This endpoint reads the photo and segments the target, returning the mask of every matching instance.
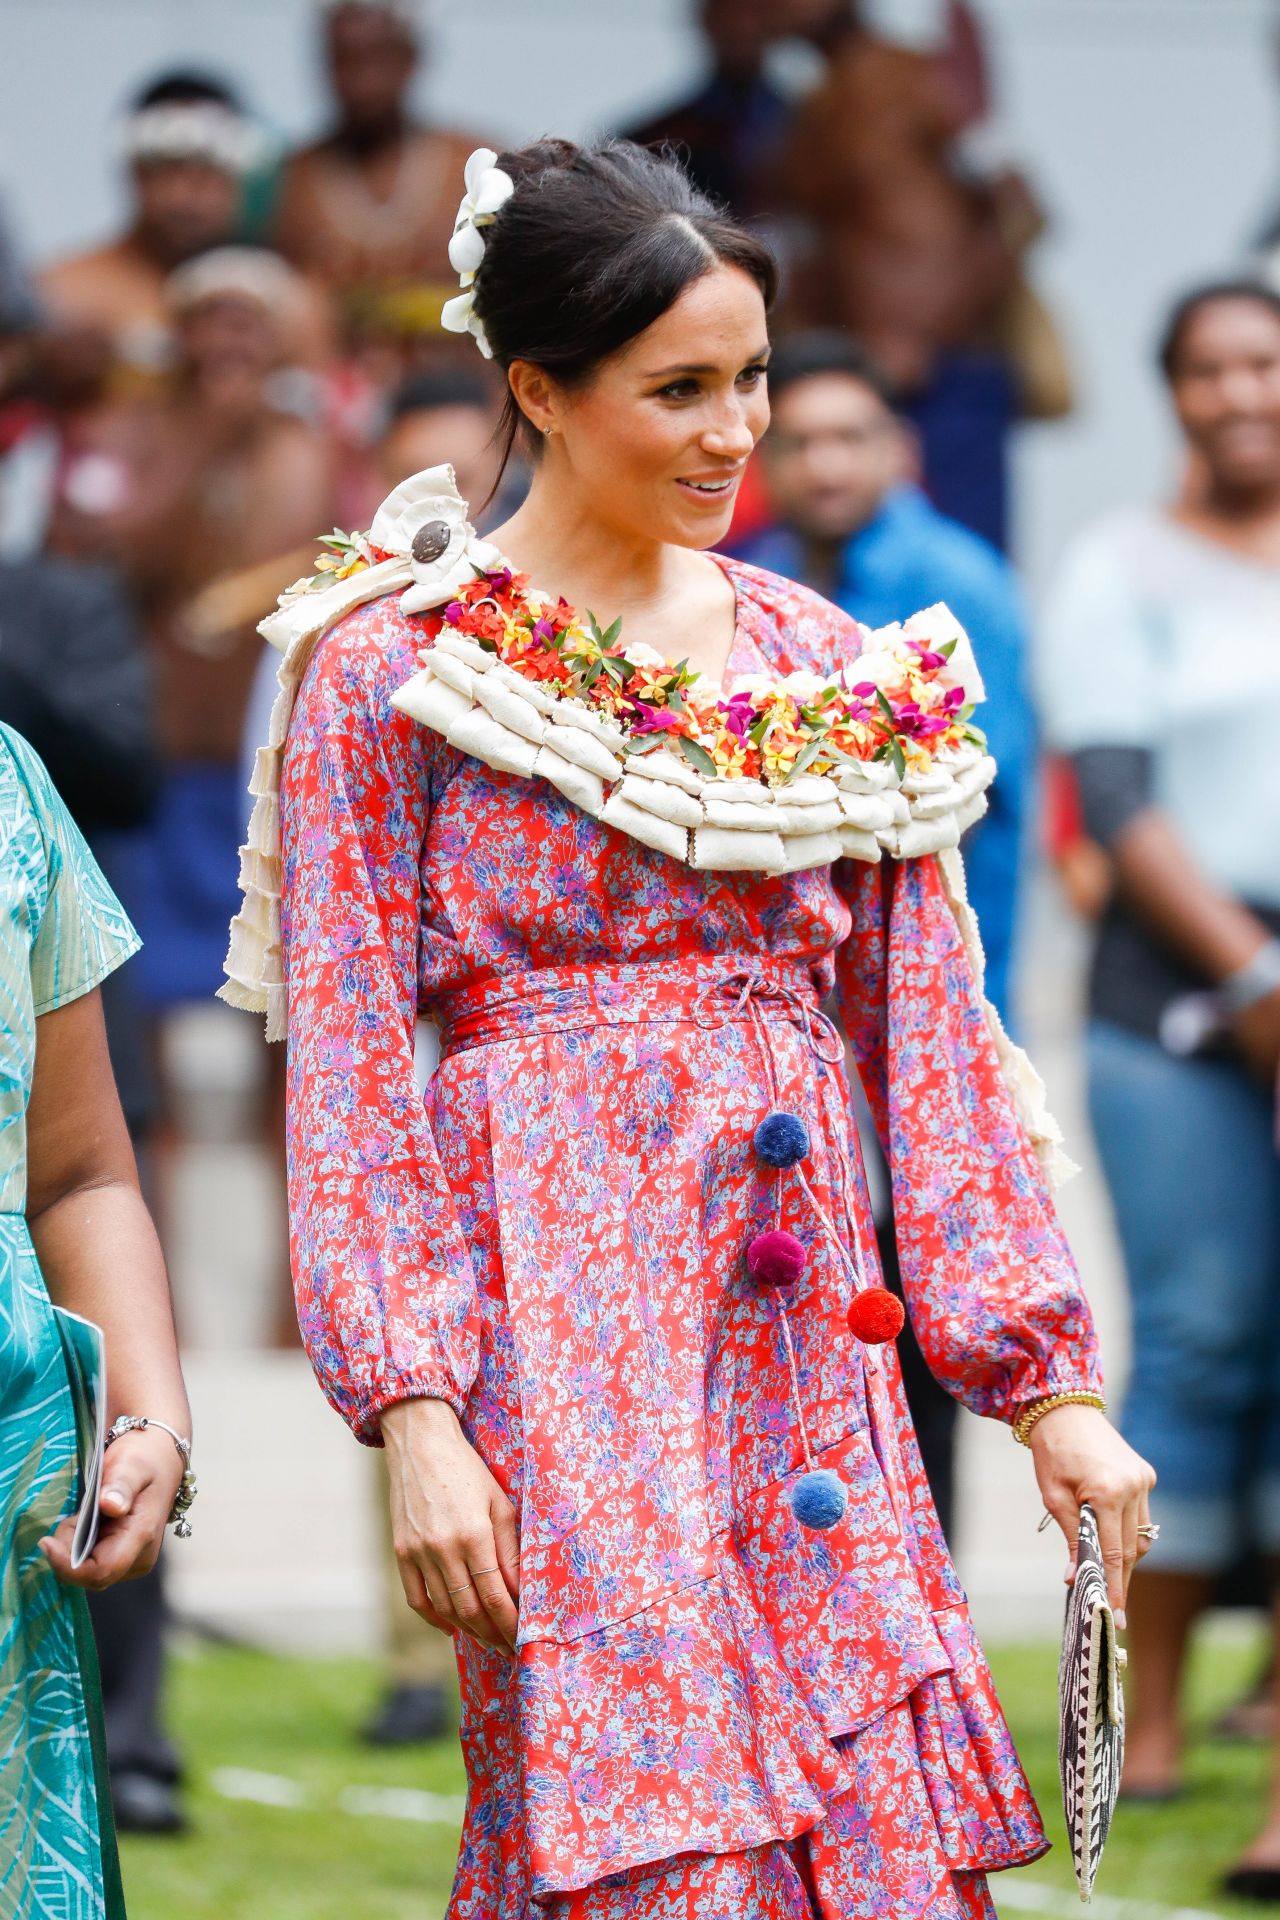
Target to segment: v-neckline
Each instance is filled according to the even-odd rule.
[[[746,602],[732,561],[726,556],[708,549],[708,556],[728,581],[733,594],[734,620],[731,642],[718,680],[707,684],[717,684],[723,692],[731,689],[735,676],[737,658],[747,636],[746,619]]]
[[[745,601],[735,569],[736,564],[731,558],[713,550],[705,550],[708,558],[715,564],[729,584],[733,595],[734,624],[730,645],[719,678],[698,672],[698,678],[708,686],[715,686],[725,693],[731,688],[737,668],[738,656],[748,638]],[[552,604],[559,598],[530,580],[528,592]],[[499,566],[514,575],[521,571],[501,548],[497,548]],[[664,667],[674,670],[679,663],[664,654],[661,658]],[[648,652],[656,655],[658,650],[641,641]],[[580,616],[585,610],[575,607],[574,614]],[[624,633],[621,640],[625,651],[627,645]]]

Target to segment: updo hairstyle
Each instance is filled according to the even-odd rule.
[[[497,363],[505,372],[516,359],[533,362],[567,389],[584,386],[601,363],[652,324],[689,285],[722,263],[741,269],[757,283],[768,310],[776,296],[778,269],[770,249],[696,188],[674,158],[619,139],[584,148],[562,139],[547,139],[500,155],[497,164],[515,181],[515,189],[485,231],[485,254],[474,281],[475,308]],[[541,441],[508,389],[500,433],[504,469],[521,431],[531,447]]]

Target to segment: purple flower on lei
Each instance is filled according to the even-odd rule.
[[[755,718],[755,711],[750,694],[739,692],[732,695],[727,701],[723,700],[718,703],[718,710],[724,717],[724,727],[740,741],[745,738]]]
[[[658,709],[638,700],[629,702],[629,715],[635,732],[643,734],[667,731],[683,732],[684,724],[682,716],[670,709]]]

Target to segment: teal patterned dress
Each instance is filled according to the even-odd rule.
[[[124,1913],[101,1742],[96,1667],[83,1595],[58,1583],[36,1544],[73,1508],[78,1493],[73,1402],[54,1313],[26,1226],[26,1113],[32,1086],[37,1018],[91,991],[140,944],[33,750],[0,725],[0,1920],[119,1920]]]

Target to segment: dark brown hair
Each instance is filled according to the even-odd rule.
[[[1186,336],[1194,322],[1205,308],[1215,304],[1243,301],[1259,305],[1280,321],[1280,294],[1266,282],[1244,278],[1206,283],[1191,290],[1178,300],[1165,321],[1157,350],[1157,361],[1166,381],[1171,384],[1177,380]]]
[[[777,265],[769,248],[696,188],[672,155],[616,139],[586,148],[561,139],[549,139],[501,155],[497,164],[513,178],[516,189],[484,232],[486,251],[475,278],[475,306],[498,364],[505,371],[517,359],[531,361],[568,388],[585,384],[601,363],[661,317],[687,286],[720,264],[738,267],[756,281],[768,309],[777,293]],[[500,430],[504,468],[525,419],[509,390]]]

